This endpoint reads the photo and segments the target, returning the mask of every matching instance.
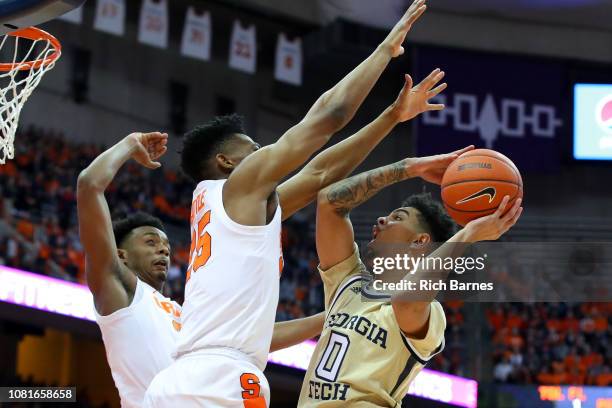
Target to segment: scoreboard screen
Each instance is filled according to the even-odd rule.
[[[574,89],[574,159],[581,160],[612,160],[612,84],[575,84]]]

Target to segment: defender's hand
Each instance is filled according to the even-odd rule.
[[[393,28],[381,45],[389,50],[391,57],[396,57],[401,55],[404,53],[404,49],[402,45],[406,37],[412,26],[425,11],[426,9],[426,0],[415,0],[397,24]]]
[[[507,211],[507,207],[510,200],[510,196],[505,196],[497,210],[493,214],[470,221],[464,228],[464,230],[468,238],[469,242],[490,241],[499,239],[505,233],[516,223],[523,211],[522,203],[522,199],[517,199],[512,207]]]
[[[435,69],[430,75],[413,88],[413,81],[410,75],[406,74],[404,86],[391,108],[399,123],[412,119],[422,113],[428,111],[438,111],[444,109],[444,104],[430,104],[429,100],[436,96],[446,88],[447,84],[443,83],[435,87],[444,77],[445,73],[439,69]]]
[[[408,159],[409,172],[419,177],[428,182],[440,185],[444,174],[450,164],[462,154],[475,148],[471,145],[464,148],[450,153],[432,156]]]
[[[158,132],[144,133],[136,132],[126,137],[135,143],[135,149],[133,152],[131,157],[140,164],[150,169],[156,169],[162,166],[157,160],[167,151],[167,146],[168,134]]]

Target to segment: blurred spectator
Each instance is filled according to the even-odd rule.
[[[610,363],[609,343],[610,333],[609,326],[610,304],[537,303],[537,304],[510,303],[493,305],[487,312],[487,316],[494,341],[494,359],[499,362],[496,366],[495,378],[501,382],[556,384],[595,385],[609,381]],[[505,374],[507,370],[506,360],[513,368],[503,381],[501,373]],[[527,349],[525,359],[522,351]]]

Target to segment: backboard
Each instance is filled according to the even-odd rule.
[[[38,25],[58,17],[82,5],[87,0],[0,0],[0,35],[2,35],[20,28]]]

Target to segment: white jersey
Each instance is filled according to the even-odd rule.
[[[191,214],[192,248],[181,318],[182,329],[179,335],[176,357],[198,350],[221,347],[236,349],[248,356],[261,371],[265,368],[272,336],[278,299],[280,270],[282,266],[281,231],[281,208],[277,206],[272,222],[263,226],[243,226],[231,220],[224,210],[222,192],[225,180],[208,180],[199,183],[194,192]]]
[[[145,392],[151,382],[156,375],[172,363],[172,353],[176,345],[177,336],[180,329],[180,319],[181,307],[175,302],[165,297],[149,285],[138,279],[134,296],[130,305],[106,316],[102,316],[95,312],[97,322],[101,330],[107,357],[114,381],[120,395],[122,408],[141,407]]]

